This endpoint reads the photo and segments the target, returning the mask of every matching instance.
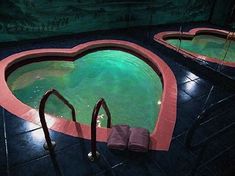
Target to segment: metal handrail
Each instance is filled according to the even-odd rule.
[[[204,140],[198,143],[193,145],[192,142],[192,140],[195,134],[195,132],[204,120],[205,118],[209,116],[211,112],[218,108],[222,105],[224,105],[230,102],[231,99],[235,98],[235,94],[232,95],[221,100],[216,103],[211,105],[207,108],[198,116],[196,120],[188,131],[186,135],[185,142],[185,146],[190,149],[194,150],[199,148],[205,144],[209,141],[212,140],[218,135],[222,133],[227,130],[227,127],[230,128],[230,125],[220,130],[218,131],[220,132],[215,133]]]
[[[106,113],[107,117],[107,128],[111,128],[111,114],[107,105],[104,99],[102,97],[96,104],[93,109],[92,115],[91,126],[91,151],[88,155],[88,157],[91,161],[95,161],[99,156],[99,154],[96,149],[96,132],[97,120],[98,114],[100,110],[101,106],[102,106]]]
[[[53,151],[53,149],[55,146],[55,142],[51,140],[45,118],[45,105],[50,95],[54,94],[55,95],[61,100],[71,109],[72,117],[73,121],[77,122],[76,121],[75,110],[73,106],[56,90],[54,89],[50,89],[52,90],[48,90],[43,96],[40,102],[39,109],[39,114],[40,120],[44,133],[45,138],[46,140],[46,144],[45,142],[44,147],[46,150]]]

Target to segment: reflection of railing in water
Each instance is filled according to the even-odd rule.
[[[180,34],[179,39],[179,45],[177,50],[179,53],[180,47],[181,49],[182,36],[183,31],[182,30],[182,26],[181,24],[179,31]]]
[[[107,117],[107,128],[110,128],[111,126],[111,115],[107,105],[104,99],[102,97],[96,104],[94,107],[92,115],[91,128],[91,151],[88,155],[88,157],[91,161],[95,161],[99,156],[99,154],[96,149],[96,131],[97,119],[99,111],[101,107],[102,106],[106,113]]]
[[[51,152],[55,146],[55,142],[51,140],[45,118],[45,105],[50,95],[54,94],[55,95],[67,105],[71,110],[72,116],[72,120],[76,122],[75,110],[73,106],[56,90],[54,89],[50,89],[52,90],[47,91],[43,96],[40,102],[39,109],[39,114],[40,120],[44,133],[46,141],[45,145],[44,143],[44,148],[49,150]]]
[[[231,96],[225,98],[212,105],[203,111],[198,117],[194,123],[188,131],[186,135],[185,141],[185,145],[188,149],[192,150],[196,150],[200,149],[200,151],[196,160],[194,168],[192,169],[191,176],[194,176],[199,166],[200,166],[201,160],[205,152],[208,147],[209,143],[218,137],[218,136],[226,134],[227,131],[234,128],[235,126],[235,122],[231,122],[230,124],[215,132],[205,139],[195,144],[192,144],[193,138],[195,134],[197,129],[203,124],[204,124],[205,118],[208,118],[213,111],[219,108],[223,105],[223,106],[235,100],[235,95],[231,95]],[[223,154],[228,151],[232,148],[235,147],[235,145],[234,145],[230,147],[221,152],[205,163],[208,163],[216,159]],[[215,118],[214,116],[214,118],[206,119],[208,122],[213,119]],[[217,118],[219,118],[219,117],[215,117]]]
[[[235,39],[235,35],[234,32],[229,32],[227,35],[226,40],[224,44],[224,51],[225,53],[221,61],[218,65],[216,69],[216,71],[219,71],[220,72],[222,67],[223,67],[227,54],[231,44],[231,41]],[[227,42],[228,44],[226,48],[226,46]]]

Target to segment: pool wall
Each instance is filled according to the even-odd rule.
[[[176,120],[177,91],[177,86],[175,77],[173,73],[166,63],[156,55],[150,51],[136,44],[130,42],[119,40],[97,40],[78,45],[70,49],[61,48],[53,49],[38,49],[30,50],[11,55],[0,62],[0,87],[1,91],[0,104],[5,109],[21,118],[40,125],[38,111],[20,101],[13,95],[6,82],[6,77],[7,69],[13,65],[17,65],[18,62],[32,60],[36,61],[38,57],[43,60],[43,56],[57,56],[74,57],[92,49],[98,49],[104,47],[116,47],[138,55],[157,71],[162,80],[163,85],[162,102],[155,127],[150,136],[151,141],[150,144],[150,149],[167,151],[169,149]],[[73,121],[46,115],[46,120],[49,128],[56,131],[73,136],[86,139],[90,139],[90,127],[91,126],[74,122]],[[110,131],[110,129],[104,128],[97,128],[97,141],[106,142]]]
[[[154,35],[154,40],[163,45],[178,52],[187,57],[192,59],[196,59],[204,61],[208,61],[213,63],[222,64],[222,61],[218,59],[210,57],[196,53],[179,48],[170,44],[166,41],[167,39],[178,38],[189,39],[193,39],[196,35],[205,34],[212,35],[216,35],[222,37],[226,39],[227,38],[229,34],[231,34],[230,39],[235,40],[235,36],[234,33],[229,32],[229,31],[211,28],[193,28],[187,32],[171,31],[166,31],[158,33]],[[235,67],[235,63],[226,61],[223,61],[223,65],[231,67]]]

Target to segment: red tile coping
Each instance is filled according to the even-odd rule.
[[[222,61],[218,59],[209,57],[201,54],[196,53],[179,48],[170,44],[166,41],[166,39],[175,38],[179,38],[179,37],[183,38],[192,39],[197,35],[201,34],[218,35],[222,36],[222,37],[230,39],[235,40],[235,33],[223,30],[216,29],[210,28],[194,28],[187,32],[171,31],[166,31],[158,33],[154,35],[154,40],[162,44],[167,47],[176,51],[192,59],[198,59],[215,63],[220,64],[222,63]],[[235,63],[233,62],[224,61],[223,64],[224,65],[232,67],[235,67]]]
[[[162,103],[154,131],[150,135],[151,140],[150,145],[150,150],[161,150],[166,151],[169,149],[176,120],[177,87],[175,76],[169,67],[156,55],[150,51],[136,44],[130,42],[118,40],[97,40],[78,45],[70,49],[61,48],[59,49],[38,49],[30,50],[14,54],[0,61],[0,91],[1,89],[0,105],[10,112],[21,118],[40,125],[38,110],[32,108],[18,100],[12,93],[7,84],[5,78],[7,68],[18,61],[26,60],[43,56],[66,56],[73,57],[91,49],[95,49],[105,47],[116,47],[130,51],[142,56],[142,58],[156,67],[161,74],[163,85]],[[56,131],[72,136],[90,139],[90,126],[85,124],[76,123],[71,120],[53,117],[47,114],[46,119],[49,128]],[[104,128],[97,128],[97,141],[106,142],[110,131],[110,129]]]

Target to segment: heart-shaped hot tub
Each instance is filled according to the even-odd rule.
[[[40,100],[45,92],[50,89],[54,88],[73,104],[76,110],[78,124],[70,120],[70,112],[57,98],[51,97],[48,102],[46,110],[47,114],[46,118],[48,125],[51,129],[75,136],[90,139],[90,126],[92,110],[98,99],[102,97],[106,100],[112,115],[112,124],[127,124],[134,127],[143,127],[149,129],[151,133],[151,149],[168,150],[175,122],[176,114],[176,82],[173,74],[169,68],[164,62],[151,52],[135,44],[129,42],[116,40],[101,40],[99,41],[94,41],[79,45],[71,49],[41,49],[26,51],[12,55],[1,61],[1,75],[0,84],[3,95],[0,100],[1,105],[9,111],[20,117],[35,123],[39,123],[38,112],[38,107]],[[97,137],[98,141],[106,141],[109,130],[105,126],[105,119],[101,111],[98,120]]]
[[[194,59],[198,59],[203,61],[207,61],[231,67],[235,67],[235,33],[233,32],[218,29],[210,28],[194,28],[186,32],[170,31],[166,31],[158,33],[154,36],[154,40],[162,44],[167,47],[177,51],[177,52],[181,53],[189,58]]]

